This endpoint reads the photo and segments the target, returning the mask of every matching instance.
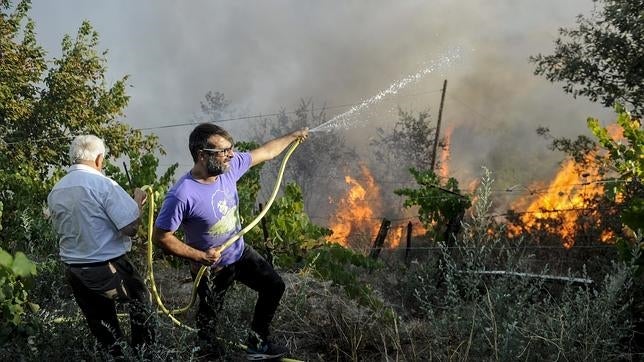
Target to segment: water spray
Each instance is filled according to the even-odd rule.
[[[457,48],[447,52],[447,54],[442,56],[436,61],[434,61],[419,71],[404,78],[392,84],[386,89],[367,99],[358,104],[353,106],[347,111],[334,117],[327,121],[309,130],[309,133],[318,132],[329,132],[336,128],[341,127],[347,129],[349,128],[349,122],[350,118],[358,114],[370,106],[379,102],[388,96],[397,94],[402,89],[421,80],[426,75],[441,69],[459,59],[461,55],[461,49]]]

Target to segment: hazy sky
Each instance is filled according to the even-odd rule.
[[[562,157],[546,149],[547,142],[537,136],[534,130],[539,126],[549,126],[555,135],[573,137],[586,131],[585,120],[589,115],[611,120],[612,112],[582,99],[575,99],[561,91],[562,86],[533,75],[534,65],[528,62],[528,56],[551,52],[560,27],[573,26],[577,14],[588,14],[594,3],[590,0],[515,0],[333,1],[276,1],[152,0],[144,1],[34,0],[31,16],[35,21],[38,40],[48,52],[48,59],[60,56],[60,43],[64,34],[74,35],[83,20],[89,20],[100,36],[100,50],[108,49],[108,82],[129,74],[131,101],[124,121],[137,128],[154,127],[199,120],[200,102],[209,90],[223,92],[236,108],[236,116],[274,113],[281,109],[294,110],[301,98],[311,98],[315,105],[328,105],[330,118],[349,109],[334,106],[360,103],[408,76],[423,70],[448,54],[456,54],[449,63],[401,89],[397,95],[388,97],[349,120],[355,126],[336,129],[358,145],[365,145],[374,127],[392,127],[397,117],[396,106],[415,112],[430,108],[432,121],[436,120],[443,79],[448,80],[442,127],[453,127],[450,170],[464,178],[479,175],[481,166],[488,166],[506,184],[528,184],[536,178],[547,177]],[[161,163],[179,161],[189,168],[186,140],[191,127],[155,129],[169,153]],[[250,119],[222,124],[240,133],[256,120]],[[311,137],[325,137],[322,132]]]

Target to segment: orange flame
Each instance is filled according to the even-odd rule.
[[[586,163],[583,172],[579,172],[579,165],[573,160],[566,161],[561,169],[547,187],[539,190],[540,185],[534,185],[529,188],[531,195],[543,191],[542,195],[530,201],[526,199],[518,199],[512,205],[512,209],[522,209],[525,204],[530,203],[521,219],[527,229],[536,229],[541,225],[547,224],[547,220],[561,220],[561,226],[551,232],[560,236],[565,248],[571,248],[574,243],[574,238],[580,210],[588,207],[587,201],[596,195],[603,195],[604,191],[600,183],[595,182],[601,179],[596,165],[593,161],[597,156],[594,152],[586,156]],[[622,128],[616,125],[611,125],[607,128],[612,138],[617,140],[622,138]],[[605,230],[599,237],[604,242],[609,242],[613,236],[612,232]],[[511,235],[515,236],[521,233],[520,228],[511,224],[508,229]]]
[[[337,213],[332,218],[330,222],[330,228],[333,232],[330,238],[331,241],[348,247],[350,234],[360,233],[370,238],[378,232],[379,225],[374,215],[373,208],[380,209],[380,190],[369,170],[365,165],[361,165],[364,182],[361,183],[357,180],[349,176],[345,176],[345,181],[349,188],[345,197],[338,202]]]
[[[422,224],[418,223],[412,223],[411,231],[411,235],[408,235],[408,222],[404,222],[390,228],[385,244],[388,248],[393,249],[397,248],[402,245],[407,245],[407,237],[419,237],[427,234],[427,230]],[[412,212],[407,209],[404,211],[405,219],[409,219]]]
[[[365,165],[361,165],[362,180],[358,180],[349,176],[345,176],[345,182],[349,187],[345,196],[338,201],[336,214],[332,216],[329,225],[333,233],[329,239],[332,242],[345,246],[349,246],[351,237],[365,241],[372,242],[379,230],[382,217],[373,210],[382,210],[382,201],[380,195],[380,189],[370,171]],[[407,234],[407,224],[390,226],[384,246],[393,249],[399,246]],[[412,230],[412,236],[424,235],[426,231],[422,225],[413,225]],[[403,214],[407,215],[413,212],[405,208]]]
[[[560,235],[566,248],[572,247],[577,224],[578,210],[587,207],[586,201],[590,195],[604,193],[599,184],[587,182],[588,178],[597,179],[597,169],[587,170],[585,180],[576,170],[577,163],[569,159],[544,191],[544,194],[531,202],[521,219],[527,228],[537,228],[540,224],[552,219],[560,219],[562,224],[555,233]],[[518,233],[517,229],[510,232]]]

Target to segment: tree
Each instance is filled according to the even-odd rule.
[[[617,114],[616,124],[620,126],[623,131],[625,142],[613,140],[607,129],[601,126],[598,119],[592,118],[587,119],[588,126],[606,152],[605,156],[598,160],[600,165],[618,175],[606,187],[608,197],[614,202],[620,205],[622,222],[638,234],[641,241],[644,228],[644,188],[641,183],[644,176],[644,134],[640,120],[634,118],[619,104],[615,107]]]
[[[412,113],[399,108],[398,112],[399,118],[395,125],[392,133],[387,134],[383,128],[378,128],[378,138],[370,143],[374,148],[374,154],[377,159],[390,166],[402,163],[418,169],[422,169],[429,170],[431,166],[431,153],[432,155],[436,128],[431,126],[429,119],[430,115],[428,110],[422,111],[415,118]]]
[[[157,152],[164,154],[155,136],[145,136],[140,132],[119,121],[129,100],[126,93],[127,75],[108,87],[105,80],[107,52],[98,53],[98,35],[87,21],[82,24],[74,40],[66,35],[62,41],[62,56],[53,60],[53,66],[48,70],[43,49],[35,43],[34,22],[26,16],[30,8],[30,1],[21,0],[12,10],[9,0],[0,1],[0,121],[0,201],[4,206],[1,223],[0,244],[12,253],[14,249],[24,249],[27,236],[25,230],[26,221],[42,219],[42,210],[49,190],[63,173],[63,168],[71,164],[67,156],[70,141],[74,135],[92,133],[104,139],[109,149],[108,160],[128,156],[132,159]],[[52,245],[40,240],[42,247],[56,248]]]
[[[230,102],[225,97],[224,93],[218,92],[208,91],[205,96],[205,100],[200,103],[202,112],[209,117],[211,122],[215,122],[222,119],[222,117],[228,109]]]
[[[641,239],[641,230],[644,226],[644,201],[642,182],[644,166],[643,150],[644,137],[639,120],[631,116],[622,105],[617,104],[615,108],[617,115],[615,123],[609,126],[610,130],[601,126],[599,119],[589,118],[586,124],[596,139],[581,135],[575,140],[564,138],[552,138],[551,149],[567,153],[575,162],[574,172],[583,177],[591,177],[585,181],[566,192],[570,196],[574,194],[578,199],[570,210],[560,210],[550,213],[544,212],[541,217],[532,217],[532,213],[520,214],[509,211],[506,217],[512,228],[516,228],[515,234],[530,234],[537,237],[541,242],[563,243],[568,246],[579,245],[594,245],[600,242],[617,243],[630,251],[634,240]],[[574,226],[565,221],[570,215],[575,215]],[[538,130],[545,137],[551,137],[547,128]],[[563,238],[560,232],[565,224],[568,231]],[[591,185],[601,185],[601,190]]]
[[[580,15],[577,20],[577,28],[571,29],[562,28],[558,31],[562,37],[556,40],[554,55],[539,55],[530,57],[530,61],[536,64],[535,74],[544,76],[552,82],[565,82],[563,89],[575,97],[579,95],[587,97],[594,102],[599,100],[604,106],[611,107],[618,102],[632,109],[634,114],[642,116],[644,109],[644,57],[644,22],[642,16],[644,0],[594,0],[598,5],[589,18]]]
[[[573,29],[560,29],[561,38],[556,40],[554,54],[545,56],[541,54],[531,57],[530,61],[536,64],[535,74],[545,76],[549,80],[554,82],[565,81],[564,90],[575,97],[581,95],[610,107],[617,103],[627,105],[637,116],[642,114],[644,102],[644,92],[641,87],[644,82],[644,59],[640,56],[644,51],[644,23],[642,19],[644,0],[594,0],[597,6],[589,17],[579,16],[577,20],[577,27]],[[597,239],[597,235],[601,230],[613,232],[617,238],[622,237],[622,221],[625,215],[619,210],[633,203],[637,203],[638,197],[631,199],[634,190],[641,189],[641,181],[629,181],[631,188],[621,190],[610,182],[617,169],[611,168],[612,161],[597,154],[601,146],[608,147],[606,135],[601,133],[597,123],[589,122],[589,127],[600,140],[599,144],[588,136],[580,135],[576,140],[550,137],[548,128],[540,128],[536,132],[552,140],[551,149],[563,151],[572,156],[582,169],[587,165],[597,167],[601,176],[606,178],[606,196],[595,196],[584,201],[593,207],[584,208],[592,215],[579,215],[590,221],[588,228],[590,239]],[[616,106],[621,119],[626,111],[624,107]],[[614,196],[618,194],[620,198],[619,202]],[[622,179],[617,183],[625,183]]]
[[[382,167],[375,171],[380,175],[376,178],[388,183],[403,184],[414,181],[409,177],[415,175],[407,172],[409,168],[431,172],[433,177],[437,175],[430,169],[436,129],[431,123],[429,110],[420,111],[416,116],[411,112],[398,108],[398,114],[399,118],[394,127],[392,132],[388,133],[382,128],[377,128],[377,137],[369,143],[374,150],[374,156]],[[396,202],[386,202],[385,205],[396,205]],[[441,141],[441,146],[445,143]],[[435,165],[440,168],[440,164]]]
[[[38,305],[30,302],[27,291],[34,277],[37,273],[35,264],[26,257],[24,253],[18,251],[14,257],[0,248],[0,292],[0,309],[2,316],[0,320],[0,343],[5,344],[12,334],[14,335],[18,332],[31,332],[35,324],[33,320],[29,320],[33,315],[39,309]]]
[[[633,118],[619,103],[615,108],[617,113],[616,123],[623,129],[624,141],[616,141],[609,134],[608,130],[601,126],[598,119],[590,118],[587,121],[588,126],[606,152],[605,156],[601,161],[618,176],[606,185],[606,193],[611,202],[619,206],[622,223],[630,228],[634,237],[627,238],[622,235],[617,241],[618,250],[623,258],[635,267],[635,279],[630,289],[632,303],[630,307],[634,324],[634,337],[632,343],[640,353],[644,348],[644,282],[644,259],[641,254],[644,249],[644,188],[641,181],[644,176],[644,132],[640,119]]]

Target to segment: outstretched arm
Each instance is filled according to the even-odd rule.
[[[266,143],[258,148],[251,151],[250,152],[252,160],[251,167],[265,161],[273,159],[286,149],[292,142],[298,139],[305,140],[308,136],[308,128],[304,128],[290,133],[272,140]]]

